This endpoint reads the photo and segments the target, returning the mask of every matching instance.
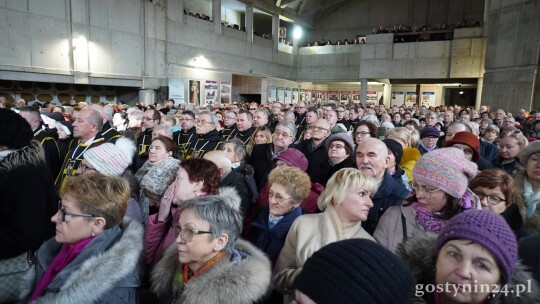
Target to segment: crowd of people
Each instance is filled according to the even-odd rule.
[[[514,113],[499,109],[452,106],[392,106],[349,103],[310,104],[302,100],[295,104],[268,103],[216,104],[197,107],[171,100],[155,105],[89,104],[72,100],[64,105],[12,103],[0,96],[0,283],[0,302],[75,303],[398,303],[537,303],[540,298],[540,236],[540,113],[521,109]],[[1,272],[10,265],[22,266],[20,272]]]

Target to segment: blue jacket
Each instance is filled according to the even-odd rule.
[[[387,209],[390,207],[400,205],[404,199],[408,196],[409,192],[402,183],[397,181],[388,172],[384,172],[383,180],[377,191],[373,197],[372,200],[374,206],[369,210],[368,219],[362,223],[362,227],[369,233],[373,235],[374,232],[379,220]]]
[[[285,216],[284,218],[271,229],[268,228],[269,207],[267,205],[250,225],[250,232],[247,239],[266,254],[274,265],[284,245],[287,234],[295,219],[302,215],[302,208],[296,208]]]

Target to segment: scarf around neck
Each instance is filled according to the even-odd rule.
[[[415,213],[416,214],[416,218],[419,224],[427,230],[433,232],[439,232],[443,228],[447,221],[436,217],[442,213],[440,212],[432,212],[427,209],[421,204],[417,202],[413,202],[411,206]]]
[[[526,210],[526,217],[529,218],[535,213],[537,204],[540,200],[540,189],[534,190],[533,191],[532,186],[529,181],[525,178],[524,179],[524,186],[523,197],[525,202]]]

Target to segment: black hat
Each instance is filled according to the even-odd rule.
[[[27,121],[21,116],[15,112],[9,109],[0,109],[0,146],[5,146],[11,149],[19,149],[28,146],[33,137],[33,133],[31,127]]]
[[[393,303],[397,304],[410,302],[413,290],[413,276],[408,266],[395,255],[380,245],[372,241],[364,239],[350,239],[329,244],[313,254],[305,263],[301,272],[295,280],[293,287],[306,295],[317,303]]]
[[[396,166],[400,166],[399,165],[403,156],[403,148],[401,144],[396,141],[388,138],[383,140],[389,150],[391,151],[395,158],[396,162]]]

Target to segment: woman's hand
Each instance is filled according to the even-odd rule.
[[[174,199],[175,187],[176,182],[173,182],[167,189],[160,201],[159,208],[158,216],[157,220],[161,222],[165,221],[169,216],[173,199]]]

